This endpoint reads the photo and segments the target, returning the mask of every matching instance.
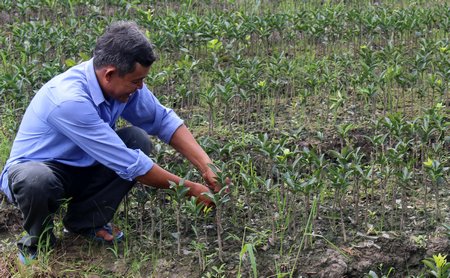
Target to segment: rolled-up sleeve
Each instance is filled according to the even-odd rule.
[[[64,101],[57,106],[48,114],[48,121],[51,126],[67,137],[86,153],[95,160],[116,172],[122,179],[131,180],[148,172],[154,165],[153,161],[145,154],[140,150],[129,149],[111,127],[100,118],[93,104],[85,100],[80,99]]]
[[[138,90],[128,102],[122,114],[122,117],[132,124],[145,130],[148,134],[156,136],[164,142],[169,143],[175,131],[183,124],[183,120],[172,110],[162,105],[154,95],[145,86],[140,90]]]

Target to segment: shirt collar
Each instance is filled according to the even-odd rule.
[[[85,67],[85,72],[87,81],[87,85],[90,93],[95,105],[97,106],[102,103],[106,101],[104,96],[97,79],[94,68],[93,63],[93,58],[86,62]]]

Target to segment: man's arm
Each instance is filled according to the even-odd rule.
[[[178,184],[182,179],[176,175],[169,172],[165,170],[155,163],[151,169],[144,175],[138,177],[135,179],[144,184],[160,188],[166,189],[170,187],[169,181],[171,181]],[[198,197],[199,201],[206,205],[206,206],[210,206],[212,203],[210,199],[202,194],[204,192],[210,192],[210,190],[204,185],[187,180],[185,180],[184,185],[189,188],[188,195]]]
[[[214,188],[217,192],[221,188],[217,185],[216,176],[207,164],[212,164],[211,160],[194,138],[181,119],[176,115],[174,111],[163,106],[145,85],[144,87],[132,96],[121,116],[134,125],[144,129],[149,135],[157,135],[162,141],[171,145],[176,150],[184,156],[201,172],[204,179],[210,188]],[[151,182],[147,184],[153,185]],[[167,176],[164,177],[167,181]]]
[[[209,165],[213,164],[211,159],[201,147],[195,139],[192,134],[184,124],[178,128],[172,136],[170,143],[173,148],[183,155],[201,172],[202,176],[211,189],[217,192],[221,189],[216,179],[216,174],[210,169]]]

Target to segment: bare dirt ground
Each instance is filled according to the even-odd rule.
[[[425,236],[410,236],[402,235],[392,232],[384,232],[376,235],[357,234],[351,242],[334,244],[318,236],[313,239],[313,245],[309,248],[298,253],[296,248],[287,255],[279,256],[279,246],[267,244],[256,249],[256,256],[259,277],[274,277],[278,273],[289,273],[293,269],[289,267],[295,265],[294,277],[364,277],[370,270],[374,271],[380,276],[389,273],[389,277],[416,277],[424,271],[422,260],[435,254],[450,254],[450,248],[449,239],[443,227],[439,227],[435,230],[427,232]],[[112,251],[115,247],[92,244],[87,240],[78,236],[64,235],[60,240],[54,252],[49,256],[48,272],[33,277],[80,277],[74,268],[78,265],[83,271],[85,277],[135,277],[137,271],[132,271],[133,265],[129,260],[120,256],[114,256]],[[164,251],[154,259],[147,257],[148,261],[142,261],[140,267],[140,277],[206,277],[206,271],[200,271],[195,252],[188,251],[189,242],[193,239],[187,235],[183,240],[183,255],[176,256],[176,244],[167,243],[164,247]],[[19,273],[26,273],[17,263],[15,250],[12,246],[21,233],[21,217],[19,211],[10,205],[2,204],[0,215],[0,236],[3,242],[0,248],[0,277],[10,277]],[[227,240],[225,244],[224,268],[222,270],[224,277],[236,277],[239,270],[239,252],[241,247],[237,241]],[[253,276],[248,258],[244,258],[240,272],[246,277]],[[217,259],[210,265],[222,265]],[[139,245],[139,241],[135,241],[130,246]],[[284,242],[289,246],[289,239]],[[9,241],[9,248],[4,242]],[[119,244],[118,249],[124,249]]]

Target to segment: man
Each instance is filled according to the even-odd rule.
[[[185,180],[190,196],[195,196],[206,205],[211,205],[210,200],[201,194],[211,189],[219,190],[215,175],[209,166],[212,162],[179,117],[171,110],[161,105],[143,82],[155,58],[151,45],[134,22],[116,22],[111,25],[97,41],[93,58],[53,78],[39,90],[27,109],[12,147],[11,154],[0,177],[1,189],[20,209],[24,218],[23,226],[27,233],[18,243],[21,258],[37,255],[39,241],[45,240],[52,245],[56,241],[52,231],[53,217],[62,203],[68,202],[67,212],[63,220],[64,227],[72,232],[88,236],[101,241],[111,242],[122,237],[123,233],[109,223],[123,198],[137,181],[147,185],[163,188],[170,187],[169,181],[180,182],[181,178],[163,169],[148,157],[152,147],[147,134],[155,135],[181,153],[200,171],[208,186]],[[115,125],[119,115],[134,126],[115,131]]]

